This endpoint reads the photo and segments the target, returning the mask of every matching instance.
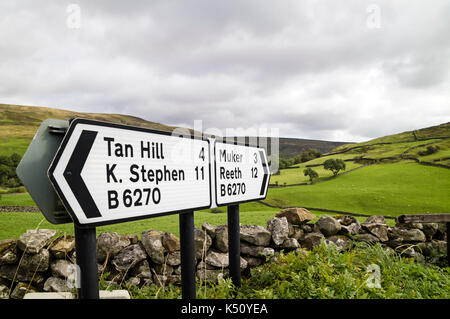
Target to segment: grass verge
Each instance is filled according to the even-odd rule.
[[[238,289],[233,286],[230,279],[219,279],[219,283],[197,283],[197,297],[201,299],[229,299],[233,298],[256,299],[422,299],[437,298],[446,299],[450,298],[450,268],[442,268],[432,265],[416,262],[411,259],[400,257],[390,249],[385,248],[378,244],[372,246],[364,243],[358,243],[354,249],[343,253],[337,251],[324,245],[317,247],[312,251],[297,255],[293,252],[279,255],[273,261],[252,269],[250,277],[242,280],[242,286]],[[135,286],[129,286],[128,290],[134,299],[148,299],[159,298],[164,299],[181,298],[181,288],[170,285],[160,288],[153,285],[140,289]]]

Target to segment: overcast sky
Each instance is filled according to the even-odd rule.
[[[212,128],[278,128],[280,136],[345,141],[361,141],[380,136],[438,124],[450,121],[450,1],[370,1],[228,0],[72,1],[1,0],[0,5],[0,103],[55,107],[77,111],[127,114],[166,124],[193,127],[195,120],[203,120],[203,129]]]

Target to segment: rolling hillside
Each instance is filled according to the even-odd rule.
[[[45,107],[25,106],[0,104],[0,155],[10,155],[15,152],[21,155],[23,155],[41,122],[46,119],[50,118],[67,120],[76,117],[80,117],[103,121],[118,123],[127,125],[138,126],[160,130],[172,131],[175,127],[145,120],[134,116],[117,114],[82,113]],[[317,140],[300,139],[292,138],[279,138],[280,157],[286,158],[293,157],[300,154],[304,151],[314,148],[323,153],[329,152],[335,147],[347,144],[343,142],[333,142]],[[268,154],[271,154],[271,141],[268,137]]]
[[[280,170],[280,174],[271,176],[271,186],[288,186],[271,188],[264,203],[274,207],[284,207],[297,206],[336,210],[366,214],[381,214],[387,216],[396,216],[407,213],[450,213],[450,122],[435,126],[382,137],[365,142],[338,146],[329,153],[321,157]],[[324,169],[323,163],[328,159],[342,159],[346,164],[346,170],[334,178],[331,172]],[[319,174],[312,185],[302,171],[309,166]]]
[[[347,157],[347,160],[352,159],[361,163],[390,162],[406,159],[410,159],[423,164],[450,167],[450,122],[434,126],[417,130],[404,132],[374,139],[366,142],[339,146],[332,150],[328,155],[332,157],[336,155]]]
[[[158,123],[146,121],[140,118],[127,115],[113,114],[83,113],[76,112],[44,107],[25,106],[0,104],[0,155],[10,155],[15,152],[21,155],[25,152],[30,142],[42,121],[50,118],[67,120],[76,117],[81,117],[90,119],[144,127],[161,130],[172,130],[174,127],[169,126]]]

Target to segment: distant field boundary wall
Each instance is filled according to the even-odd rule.
[[[325,156],[336,155],[345,153],[352,150],[364,147],[380,145],[400,144],[404,143],[413,142],[415,141],[402,141],[400,142],[383,142],[370,144],[357,146],[351,147],[342,151],[331,153],[327,153],[322,155]],[[434,139],[445,140],[445,139],[449,139],[450,137],[431,137],[425,139],[417,138],[416,141],[426,141]],[[436,143],[438,142],[433,142]]]
[[[325,212],[348,215],[358,217],[369,217],[374,215],[372,214],[366,214],[350,212],[337,210],[318,208],[309,207],[305,206],[300,206],[303,208],[310,210]],[[282,209],[295,208],[295,206],[281,206],[271,205],[262,201],[257,201],[260,203],[266,206],[273,208]],[[395,218],[397,217],[381,215],[388,219],[397,219]]]

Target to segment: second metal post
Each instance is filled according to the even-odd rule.
[[[182,299],[196,299],[195,271],[196,263],[195,255],[194,238],[194,216],[193,212],[189,212],[185,213],[181,213],[179,216],[180,240],[181,262],[182,293]]]
[[[228,209],[228,230],[229,252],[229,269],[233,284],[237,287],[241,287],[241,280],[240,257],[240,233],[239,210],[239,205],[229,205],[227,211]]]

